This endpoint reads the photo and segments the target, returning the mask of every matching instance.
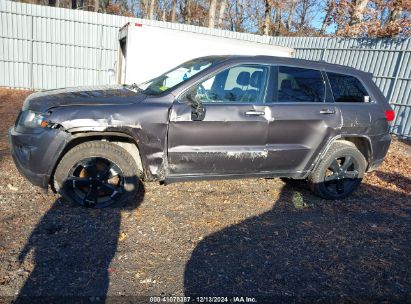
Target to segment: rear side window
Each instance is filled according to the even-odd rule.
[[[361,82],[355,77],[341,74],[333,73],[327,73],[328,78],[330,83],[334,98],[334,102],[364,102],[365,100],[364,96],[368,96],[368,94]]]
[[[278,75],[278,102],[323,102],[325,94],[325,85],[320,71],[316,70],[283,66],[279,66]]]

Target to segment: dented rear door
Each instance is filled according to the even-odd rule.
[[[275,80],[277,90],[273,91],[272,102],[270,106],[271,117],[268,130],[267,141],[267,149],[268,153],[264,170],[270,172],[276,172],[280,175],[286,173],[294,175],[305,172],[309,169],[319,154],[331,139],[340,133],[341,125],[341,114],[339,109],[333,102],[330,89],[321,71],[287,66],[279,66],[277,76]]]
[[[268,155],[266,161],[265,170],[270,172],[285,173],[296,173],[303,172],[308,169],[321,151],[327,144],[330,139],[338,134],[340,125],[341,117],[339,109],[332,104],[323,104],[319,103],[305,104],[273,104],[271,107],[272,119],[269,126],[267,145]],[[325,112],[331,112],[326,114]]]

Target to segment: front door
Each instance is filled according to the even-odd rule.
[[[256,173],[262,171],[267,155],[266,144],[268,128],[267,105],[265,101],[267,86],[267,80],[270,70],[268,66],[251,64],[253,65],[241,65],[232,67],[209,78],[189,90],[179,101],[175,101],[170,112],[170,119],[168,139],[168,176],[174,176],[183,175],[187,176],[210,175],[218,176]],[[192,115],[192,103],[194,97],[205,108],[205,116],[200,120],[195,120]]]

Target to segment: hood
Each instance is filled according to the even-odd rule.
[[[52,108],[66,106],[82,105],[86,106],[91,105],[121,105],[134,103],[144,99],[145,95],[132,91],[121,85],[113,85],[109,86],[79,87],[36,92],[28,96],[24,102],[23,107],[23,111],[28,109],[39,112],[44,112]]]

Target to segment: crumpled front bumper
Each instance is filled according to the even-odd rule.
[[[14,127],[9,129],[9,142],[12,156],[16,166],[20,173],[34,185],[47,190],[50,179],[50,177],[63,150],[70,137],[70,134],[59,130],[51,129],[44,130],[43,132],[35,134],[21,133],[17,132]]]

